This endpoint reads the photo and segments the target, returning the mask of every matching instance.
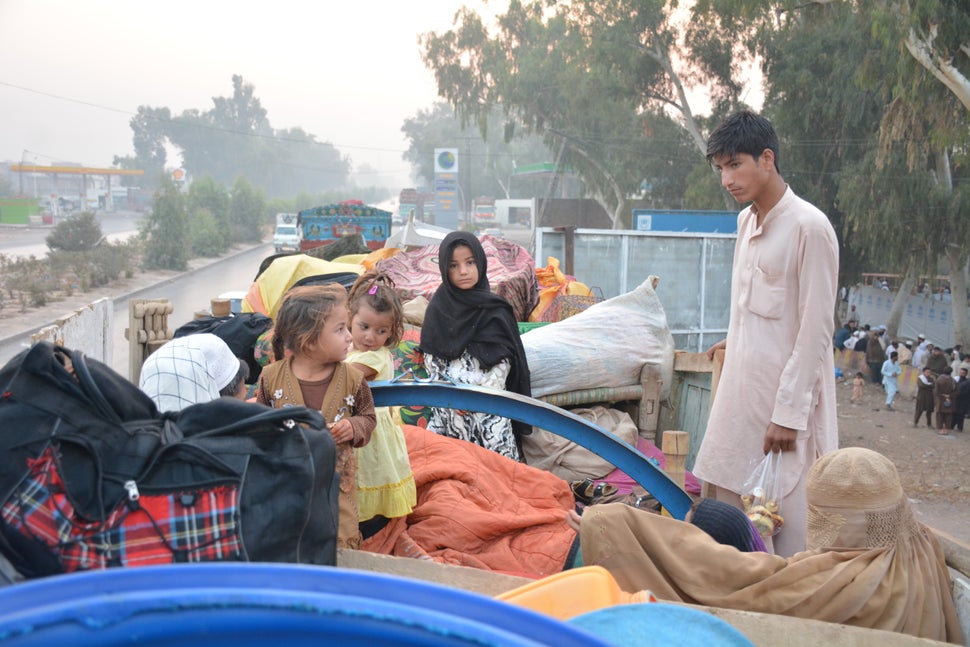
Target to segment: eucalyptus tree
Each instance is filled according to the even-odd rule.
[[[216,96],[212,98],[213,107],[205,111],[194,108],[185,110],[171,121],[166,130],[169,141],[180,149],[184,167],[192,175],[209,175],[222,184],[230,184],[240,173],[254,179],[261,168],[260,160],[263,154],[264,144],[272,139],[272,129],[265,111],[251,84],[244,83],[242,76],[232,75],[233,95],[229,97]]]
[[[141,183],[147,186],[155,186],[159,179],[164,174],[167,161],[167,154],[165,146],[167,140],[166,129],[171,121],[171,114],[169,108],[152,108],[148,106],[139,106],[135,115],[128,121],[133,133],[133,147],[136,155],[125,157],[115,156],[113,163],[120,168],[144,170],[144,175],[140,178],[129,176],[122,176],[122,183],[126,185],[134,185]]]
[[[416,179],[422,179],[429,184],[434,180],[434,149],[441,147],[459,147],[459,167],[462,175],[467,173],[470,181],[468,186],[461,189],[470,193],[470,197],[480,195],[512,197],[510,184],[516,166],[548,161],[550,153],[539,136],[511,133],[510,139],[506,141],[501,110],[495,106],[487,118],[487,125],[483,132],[473,126],[463,125],[450,104],[438,101],[429,109],[419,110],[416,114],[406,119],[401,129],[410,144],[402,156],[415,170]]]
[[[345,186],[352,163],[331,144],[319,141],[301,128],[274,129],[254,87],[237,74],[232,79],[232,96],[215,96],[209,109],[190,108],[174,115],[169,108],[141,106],[129,123],[132,129],[135,157],[115,157],[115,164],[124,168],[142,168],[151,180],[162,174],[167,163],[166,146],[170,144],[179,150],[182,164],[191,176],[209,176],[228,187],[241,174],[273,196],[291,196],[301,191],[321,191]]]
[[[439,94],[450,102],[464,123],[473,123],[485,131],[491,108],[501,106],[508,121],[506,136],[517,127],[543,135],[559,164],[568,164],[578,171],[589,193],[604,206],[618,228],[624,224],[628,196],[638,191],[644,182],[643,159],[651,150],[645,121],[658,114],[674,117],[693,142],[700,161],[706,148],[705,135],[689,99],[690,86],[703,85],[717,105],[734,106],[742,86],[733,80],[738,71],[735,49],[704,43],[706,50],[695,50],[683,39],[686,22],[676,0],[581,0],[559,4],[538,1],[525,4],[512,0],[505,14],[498,16],[493,34],[478,14],[466,8],[458,11],[454,28],[442,34],[432,33],[422,36],[424,62],[435,73]]]
[[[859,165],[878,144],[878,128],[888,100],[887,91],[864,86],[862,77],[889,73],[890,68],[882,58],[870,59],[873,46],[868,36],[869,20],[846,4],[805,5],[795,13],[783,14],[758,49],[766,82],[765,112],[772,120],[782,139],[780,162],[783,174],[795,192],[817,206],[828,216],[839,236],[842,282],[849,282],[868,266],[895,268],[900,266],[882,255],[883,246],[867,247],[858,236],[858,224],[853,221],[840,190],[844,178],[874,172],[874,167]]]
[[[860,0],[860,8],[874,13],[877,32],[889,42],[896,43],[901,42],[914,61],[925,70],[970,112],[970,8],[964,0]]]
[[[970,133],[970,108],[967,79],[970,68],[970,17],[965,0],[780,0],[700,0],[694,7],[706,28],[701,37],[717,41],[732,40],[761,58],[768,88],[767,109],[786,132],[831,153],[840,166],[806,165],[801,174],[818,174],[805,193],[837,219],[849,262],[856,258],[868,266],[900,268],[912,282],[918,269],[935,272],[936,257],[945,255],[950,266],[956,336],[961,343],[968,343],[965,278],[970,223],[965,171]],[[785,63],[785,52],[793,47],[790,65]],[[901,311],[893,310],[889,319],[898,321]],[[893,307],[901,309],[904,301],[898,298]],[[835,90],[845,99],[833,101]],[[826,39],[826,29],[838,37]],[[858,145],[851,145],[855,131]]]
[[[970,13],[966,0],[897,0],[893,2],[862,0],[859,6],[873,15],[873,31],[888,50],[905,51],[908,55],[897,55],[891,103],[880,127],[880,164],[893,155],[902,155],[911,174],[930,174],[933,186],[927,191],[925,206],[917,212],[930,222],[935,236],[927,236],[924,244],[929,270],[934,270],[937,255],[945,256],[948,264],[956,342],[970,344],[970,322],[967,311],[967,266],[970,259],[970,175],[966,169],[970,160],[970,36]]]

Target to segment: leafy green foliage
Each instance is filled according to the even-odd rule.
[[[141,234],[145,241],[143,265],[148,269],[163,269],[182,270],[186,269],[189,256],[189,231],[185,197],[171,180],[164,179],[154,198],[152,212],[143,224]]]
[[[139,168],[145,171],[145,176],[151,187],[160,176],[164,175],[167,156],[165,145],[167,129],[171,122],[171,111],[167,108],[154,108],[147,106],[139,106],[136,113],[129,122],[133,132],[133,145],[135,152],[133,168]],[[123,168],[128,167],[123,160],[116,158],[115,162],[121,164]]]
[[[190,214],[188,221],[189,229],[189,239],[191,243],[192,257],[200,256],[209,257],[217,256],[226,250],[225,235],[226,230],[221,227],[214,216],[206,208],[198,208]]]
[[[462,124],[473,123],[486,135],[492,109],[500,107],[506,119],[505,137],[519,128],[543,136],[547,148],[556,152],[557,162],[577,169],[588,195],[595,197],[613,216],[615,226],[626,225],[626,200],[644,186],[657,189],[656,203],[682,199],[686,174],[706,148],[700,127],[687,98],[688,83],[700,84],[726,103],[733,104],[742,87],[733,80],[735,59],[743,53],[721,49],[677,51],[684,22],[677,19],[678,3],[672,0],[581,0],[552,7],[546,2],[511,2],[506,13],[498,17],[498,28],[491,35],[478,15],[466,9],[458,11],[454,30],[422,36],[424,62],[435,74],[440,94],[454,107]],[[684,157],[693,145],[695,160]],[[705,65],[699,59],[706,56],[714,57]],[[676,63],[689,58],[692,64]]]
[[[56,250],[49,254],[47,260],[51,273],[62,283],[61,287],[69,291],[75,287],[83,291],[108,284],[131,272],[134,266],[138,249],[137,242],[126,242],[122,243],[104,243],[91,250],[77,251]]]
[[[839,199],[841,180],[864,159],[877,142],[876,132],[885,103],[884,94],[860,86],[860,61],[866,61],[876,75],[887,68],[884,60],[868,58],[872,50],[865,17],[859,15],[849,3],[806,6],[799,12],[799,20],[784,20],[760,50],[765,57],[763,70],[767,79],[766,110],[783,140],[778,162],[782,173],[797,194],[816,205],[827,214],[839,236],[842,276],[852,283],[866,267],[867,253],[845,210],[845,202]]]
[[[462,126],[460,119],[446,102],[437,102],[431,109],[418,111],[416,115],[405,120],[402,130],[410,144],[403,157],[415,168],[417,177],[429,186],[434,179],[434,151],[435,147],[452,146],[458,148],[463,192],[471,197],[478,196],[512,197],[513,185],[512,177],[516,166],[547,162],[553,157],[539,136],[513,133],[509,140],[505,139],[505,124],[499,107],[493,108],[488,118],[484,135],[477,129]],[[515,179],[514,188],[520,191],[534,190],[520,195],[535,195],[534,187],[527,187],[521,179]]]
[[[863,267],[907,268],[913,259],[925,270],[929,266],[932,250],[937,250],[947,232],[937,224],[942,204],[931,197],[936,194],[934,177],[927,171],[914,173],[909,171],[900,147],[898,154],[887,157],[887,164],[877,166],[877,151],[874,145],[860,161],[846,168],[840,179],[838,198],[840,204],[847,214],[845,237],[853,241],[861,257]],[[933,218],[925,217],[932,212]]]
[[[723,188],[720,183],[720,178],[707,162],[695,164],[686,179],[687,188],[684,195],[684,208],[688,209],[711,210],[719,210],[723,209],[732,210],[737,209],[737,204]]]
[[[796,191],[828,212],[840,235],[843,280],[850,283],[863,271],[894,271],[912,276],[917,270],[936,274],[937,257],[948,259],[954,296],[954,324],[958,340],[970,340],[962,270],[967,262],[970,224],[962,207],[967,184],[965,164],[970,136],[970,47],[970,15],[963,0],[860,0],[856,2],[764,2],[760,0],[703,0],[694,6],[707,23],[716,24],[720,39],[733,38],[761,56],[768,90],[765,110],[786,140],[781,157],[782,172]]]
[[[262,240],[264,223],[265,201],[261,190],[256,189],[242,177],[238,177],[233,186],[230,207],[230,224],[233,242],[258,242]]]
[[[165,143],[179,147],[185,169],[195,177],[210,176],[217,183],[229,186],[240,174],[259,185],[271,196],[291,196],[301,190],[320,191],[345,185],[351,164],[331,144],[318,142],[315,137],[299,128],[274,130],[253,86],[237,74],[232,79],[233,92],[231,97],[215,97],[210,110],[188,109],[174,116],[168,108],[139,107],[137,115],[131,119],[136,155],[134,159],[146,172],[146,178],[157,178],[165,165]],[[117,164],[131,163],[119,157]]]
[[[190,216],[190,237],[192,241],[194,254],[208,256],[217,255],[228,249],[231,237],[229,206],[230,200],[228,192],[225,187],[217,183],[213,178],[206,176],[192,181],[188,188],[187,201],[187,209]],[[200,217],[207,221],[196,225],[195,220]],[[197,247],[206,251],[203,253],[196,250]]]
[[[4,307],[8,302],[19,304],[21,313],[28,307],[39,307],[47,304],[51,293],[56,287],[56,282],[50,269],[44,259],[38,259],[32,255],[27,258],[19,257],[10,257],[0,253],[0,285],[8,298],[3,299]]]
[[[88,251],[94,248],[103,237],[101,226],[93,212],[83,212],[75,216],[71,217],[58,223],[46,238],[46,243],[49,249],[53,251],[62,250],[71,252]]]

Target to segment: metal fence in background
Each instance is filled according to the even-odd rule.
[[[653,274],[661,278],[657,292],[664,307],[677,350],[700,352],[726,336],[729,317],[732,265],[736,234],[731,234],[588,229],[538,228],[535,232],[535,257],[537,265],[544,266],[548,256],[558,258],[564,271],[609,298],[631,291]]]

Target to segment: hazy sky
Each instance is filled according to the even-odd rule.
[[[191,108],[210,110],[213,96],[232,96],[231,76],[238,73],[253,86],[274,128],[301,127],[351,157],[354,164],[367,163],[404,186],[410,167],[400,157],[406,146],[400,130],[403,120],[432,105],[437,96],[433,76],[421,63],[417,38],[421,33],[448,29],[460,4],[479,7],[479,1],[417,0],[272,1],[218,0],[147,2],[131,0],[0,0],[0,160],[42,164],[66,161],[101,167],[110,166],[114,155],[133,155],[129,120],[139,105],[170,108],[175,115]],[[502,12],[505,3],[493,1],[487,7]]]

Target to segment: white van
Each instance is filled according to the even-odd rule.
[[[297,214],[287,213],[279,213],[276,218],[277,223],[273,236],[273,241],[275,252],[278,253],[285,251],[299,251],[301,238],[300,234],[300,230],[297,224]]]

